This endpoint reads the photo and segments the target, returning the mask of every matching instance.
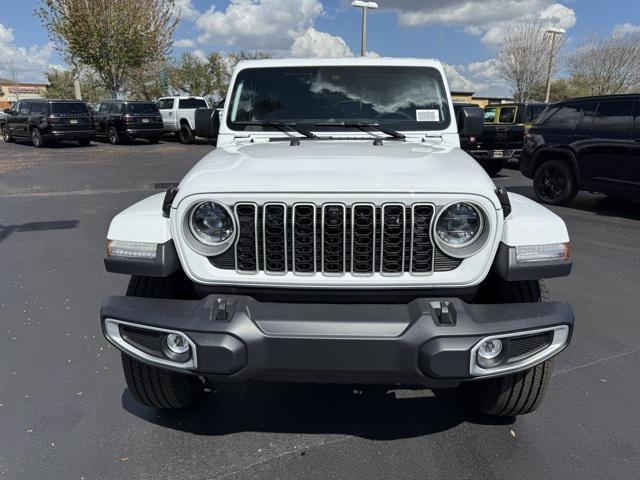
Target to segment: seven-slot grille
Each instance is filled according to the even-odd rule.
[[[369,276],[377,273],[387,276],[401,275],[405,273],[416,275],[431,274],[440,264],[440,260],[448,261],[434,246],[431,237],[431,224],[434,218],[434,205],[427,203],[418,203],[411,205],[396,203],[377,205],[369,203],[357,203],[349,206],[339,203],[327,203],[320,205],[309,203],[299,203],[289,206],[283,203],[271,202],[262,205],[254,203],[237,203],[234,210],[239,231],[235,246],[235,269],[241,273],[256,273],[260,271],[273,275],[281,275],[291,272],[300,275],[311,275],[319,273],[329,276],[341,276],[349,273],[355,276]],[[453,268],[459,264],[453,261]]]

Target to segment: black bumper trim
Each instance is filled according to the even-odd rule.
[[[163,244],[158,244],[155,259],[145,259],[122,257],[108,257],[104,259],[105,267],[106,271],[113,273],[157,277],[166,277],[176,271],[180,266],[179,261],[173,240],[170,240]]]
[[[218,313],[219,298],[211,295],[202,300],[176,300],[113,296],[106,299],[101,310],[103,329],[105,319],[122,320],[136,325],[178,330],[188,335],[196,345],[198,362],[192,373],[227,381],[269,380],[329,383],[367,383],[435,386],[445,384],[452,385],[471,378],[469,367],[471,349],[482,337],[564,325],[573,326],[573,313],[570,306],[560,302],[490,305],[470,305],[456,298],[443,298],[437,300],[449,302],[456,312],[455,326],[438,324],[430,307],[433,298],[415,300],[407,304],[381,306],[377,304],[277,304],[261,302],[247,296],[226,296],[225,300],[235,306],[228,317],[221,319]],[[353,325],[362,325],[361,331]]]

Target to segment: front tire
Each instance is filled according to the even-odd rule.
[[[3,141],[6,143],[10,143],[14,141],[13,137],[11,135],[7,126],[2,124],[1,128]]]
[[[82,146],[89,146],[91,142],[91,139],[87,138],[83,139],[78,140],[79,145]]]
[[[550,160],[543,163],[537,170],[534,176],[534,191],[538,199],[544,203],[554,205],[562,205],[568,203],[576,196],[578,191],[576,178],[572,169],[567,162],[560,160]]]
[[[193,132],[189,126],[188,124],[184,123],[180,126],[179,135],[179,139],[181,143],[186,144],[192,144],[194,141],[194,136]]]
[[[188,407],[200,399],[205,388],[199,377],[191,375],[178,373],[153,366],[148,365],[122,352],[122,362],[125,379],[132,396],[140,403],[147,406],[160,409],[175,409]],[[127,296],[132,296],[152,298],[187,298],[190,293],[183,272],[177,272],[167,277],[161,278],[132,276],[127,291]]]
[[[545,397],[549,381],[553,372],[554,359],[550,359],[525,371],[494,378],[469,382],[463,385],[463,391],[467,401],[474,409],[482,413],[495,416],[513,416],[531,413],[538,408]],[[476,303],[532,303],[545,301],[546,290],[541,282],[536,280],[508,282],[492,275],[483,284],[476,299]]]

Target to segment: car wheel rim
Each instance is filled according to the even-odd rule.
[[[8,136],[7,129],[5,126],[2,126],[2,136],[4,141],[8,140]]]
[[[34,145],[38,146],[40,143],[40,138],[36,129],[32,133],[32,138]]]
[[[109,129],[109,140],[111,143],[115,143],[115,133],[113,129]]]
[[[536,184],[539,195],[546,200],[554,201],[562,198],[565,193],[567,186],[567,182],[565,177],[557,168],[546,168],[540,175]]]

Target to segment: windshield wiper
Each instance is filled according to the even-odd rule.
[[[375,129],[381,132],[394,138],[403,140],[407,137],[401,133],[397,131],[380,125],[376,123],[358,122],[351,121],[349,122],[324,122],[316,123],[315,126],[335,127],[352,128],[358,128],[368,133],[368,129]]]
[[[290,132],[296,132],[302,135],[307,138],[319,138],[315,134],[305,129],[296,126],[295,122],[289,123],[279,121],[267,120],[261,121],[244,121],[232,122],[239,125],[257,126],[266,127],[273,127],[279,129],[285,133]]]

